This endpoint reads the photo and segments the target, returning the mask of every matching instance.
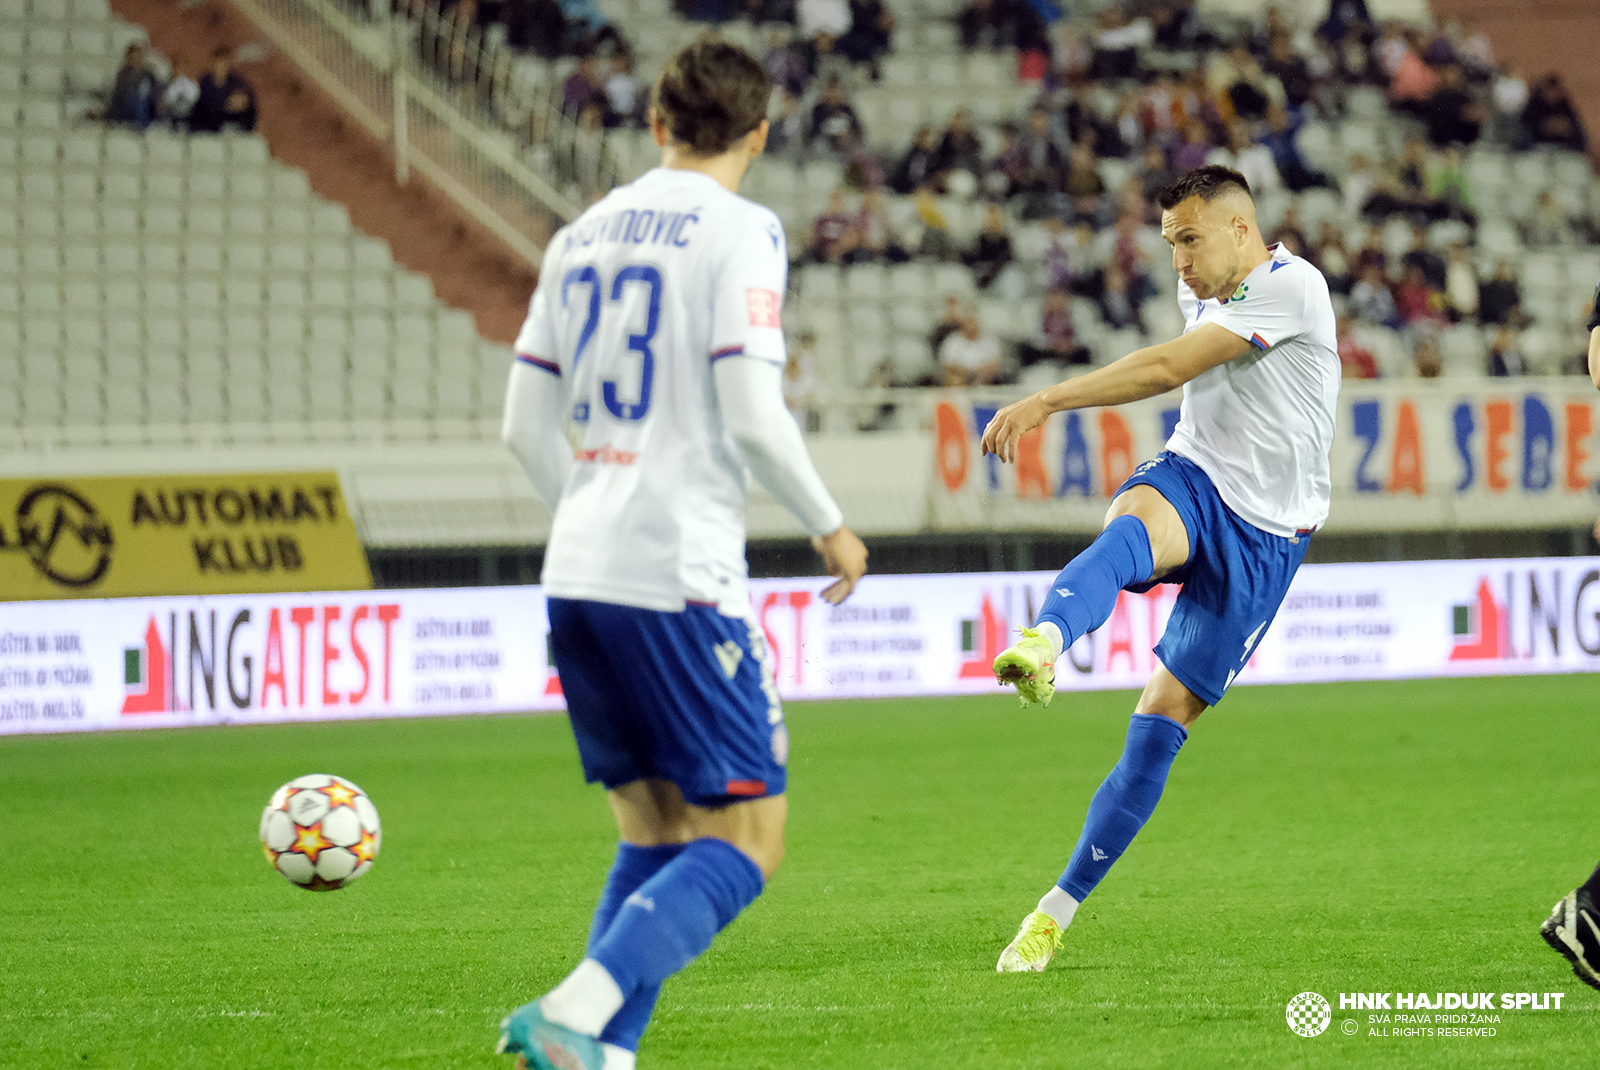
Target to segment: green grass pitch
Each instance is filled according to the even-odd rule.
[[[1595,677],[1569,677],[1242,688],[1202,718],[1177,762],[1158,813],[1080,913],[1063,951],[1045,974],[996,976],[994,958],[1070,854],[1090,793],[1118,756],[1131,694],[1060,695],[1050,710],[1020,710],[1009,697],[793,705],[789,859],[765,895],[665,991],[640,1055],[645,1070],[744,1068],[1561,1067],[1593,1065],[1600,1002],[1536,936],[1539,920],[1600,858]],[[613,832],[600,791],[583,785],[562,717],[486,717],[0,739],[0,1066],[24,1068],[106,1067],[176,1070],[508,1067],[490,1052],[500,1015],[553,984],[580,957],[590,909],[612,852]],[[275,786],[307,772],[339,772],[371,792],[385,823],[384,849],[373,872],[343,892],[306,894],[268,870],[255,841],[258,814]],[[1339,991],[1565,991],[1563,1011],[1502,1011],[1494,1038],[1397,1038],[1342,1034]],[[1287,1030],[1284,1004],[1308,988],[1334,1001],[1334,1027],[1309,1040]]]

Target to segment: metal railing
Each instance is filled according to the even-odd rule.
[[[436,3],[419,4],[411,13],[384,0],[231,0],[277,48],[373,136],[392,148],[397,181],[405,185],[414,169],[527,260],[536,265],[551,234],[616,181],[616,168],[599,137],[562,116],[547,63],[515,52],[498,37],[440,15]]]

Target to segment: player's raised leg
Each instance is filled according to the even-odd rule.
[[[1551,916],[1542,924],[1540,932],[1547,943],[1572,963],[1574,973],[1589,986],[1600,989],[1600,866],[1587,881],[1556,903]]]
[[[1152,486],[1140,484],[1124,489],[1111,504],[1105,527],[1093,543],[1060,571],[1046,596],[1033,628],[1023,630],[1022,640],[997,656],[993,667],[998,681],[1015,686],[1024,707],[1035,701],[1048,706],[1054,693],[1054,666],[1063,651],[1083,635],[1095,630],[1108,618],[1122,589],[1147,582],[1185,564],[1190,554],[1190,537],[1179,512]]]
[[[1063,874],[1023,922],[1014,940],[1003,950],[996,967],[999,972],[1042,971],[1055,955],[1079,905],[1099,883],[1149,819],[1162,795],[1171,765],[1188,734],[1187,730],[1207,705],[1161,666],[1151,679],[1130,722],[1122,756],[1092,798],[1080,837]]]

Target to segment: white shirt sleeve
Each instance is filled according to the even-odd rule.
[[[719,408],[725,426],[739,448],[756,480],[797,518],[808,535],[821,536],[837,530],[843,523],[842,513],[826,489],[809,456],[798,426],[784,404],[782,388],[782,366],[760,359],[739,358],[718,360],[712,366]]]
[[[560,285],[553,239],[526,319],[515,343],[516,358],[510,372],[501,437],[527,474],[535,490],[552,513],[556,510],[572,459],[572,450],[564,429],[570,392],[562,374],[552,295]]]
[[[784,230],[773,212],[753,204],[744,225],[735,230],[730,245],[717,270],[717,278],[713,280],[712,307],[713,316],[711,360],[740,355],[783,365],[788,357],[781,327],[781,312],[788,265]]]

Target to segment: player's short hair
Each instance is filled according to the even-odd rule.
[[[1200,197],[1202,201],[1209,203],[1219,196],[1236,189],[1248,196],[1252,196],[1248,182],[1244,176],[1236,170],[1220,165],[1206,165],[1188,171],[1158,193],[1157,202],[1161,209],[1167,210],[1192,197]]]
[[[716,155],[728,150],[735,141],[753,131],[766,117],[771,88],[771,78],[759,60],[747,50],[708,31],[668,60],[653,88],[651,104],[674,140],[702,155]]]

